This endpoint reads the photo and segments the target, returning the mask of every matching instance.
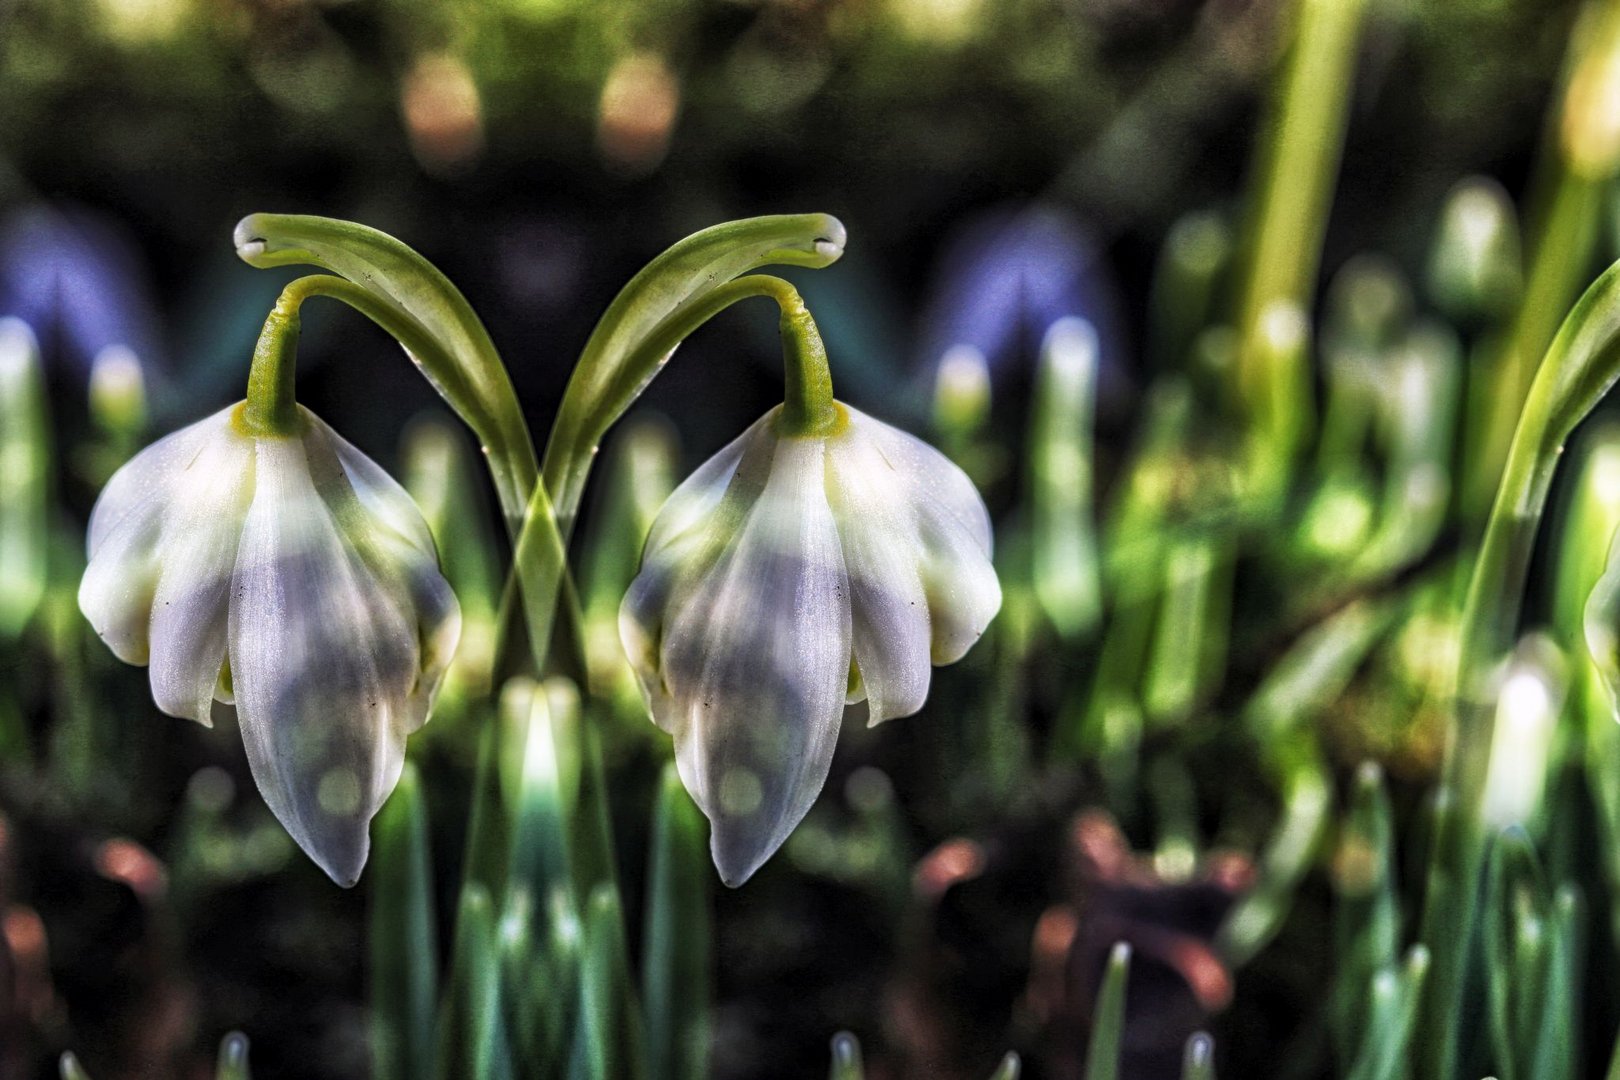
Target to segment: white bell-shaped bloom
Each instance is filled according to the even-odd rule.
[[[967,476],[933,447],[849,407],[839,404],[840,422],[829,436],[783,436],[774,409],[698,470],[672,494],[652,526],[640,568],[621,609],[621,636],[657,724],[674,737],[679,775],[711,823],[711,853],[724,882],[740,885],[783,843],[810,807],[826,779],[845,705],[867,700],[871,724],[916,712],[925,701],[933,665],[955,662],[977,640],[1001,605],[1000,587],[990,560],[992,537],[987,510]]]
[[[459,635],[459,605],[440,571],[432,536],[412,500],[392,478],[319,419],[302,409],[298,434],[256,437],[244,431],[235,405],[147,447],[113,476],[94,507],[88,534],[89,563],[78,594],[81,610],[117,657],[150,668],[151,691],[160,710],[209,725],[212,702],[234,703],[252,772],[267,803],[301,847],[339,884],[356,882],[369,850],[368,824],[401,775],[405,738],[423,724]]]

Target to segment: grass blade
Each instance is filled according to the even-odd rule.
[[[370,930],[373,1070],[379,1080],[429,1080],[436,1060],[434,1019],[438,986],[438,946],[427,816],[420,778],[414,763],[407,762],[394,792],[375,819],[372,857]]]
[[[687,794],[672,763],[665,766],[655,810],[646,907],[642,988],[650,1074],[663,1080],[701,1080],[707,1073],[709,1040],[708,1009],[711,990],[709,937],[710,925],[706,831],[703,816]]]
[[[1128,943],[1120,942],[1115,944],[1110,954],[1094,1012],[1091,1037],[1086,1059],[1085,1080],[1119,1080],[1120,1055],[1126,1016],[1126,993],[1132,949]]]

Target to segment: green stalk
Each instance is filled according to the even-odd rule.
[[[1189,1038],[1186,1044],[1181,1075],[1182,1080],[1216,1080],[1213,1062],[1213,1040],[1207,1033],[1199,1032]]]
[[[300,331],[299,307],[311,283],[319,282],[319,275],[298,280],[284,290],[266,319],[255,347],[249,374],[245,400],[239,412],[233,414],[233,423],[245,433],[255,437],[272,438],[295,436],[303,429],[303,421],[295,398],[296,362]],[[331,278],[334,284],[342,279]]]
[[[1119,941],[1111,950],[1092,1017],[1092,1029],[1086,1057],[1085,1080],[1117,1080],[1120,1072],[1120,1060],[1126,1016],[1126,994],[1132,950],[1129,944]]]
[[[0,318],[0,644],[20,635],[43,599],[47,582],[50,457],[49,417],[38,345],[30,328],[18,318]]]
[[[767,275],[752,275],[719,285],[693,299],[652,330],[633,356],[657,360],[627,395],[620,397],[617,382],[602,391],[593,380],[582,380],[579,373],[589,361],[583,356],[566,392],[545,460],[566,487],[555,506],[547,502],[551,481],[537,486],[517,538],[514,557],[531,643],[550,642],[558,592],[566,586],[567,541],[587,476],[595,460],[597,441],[641,393],[682,341],[706,322],[741,299],[770,296],[780,306],[786,390],[782,419],[787,434],[826,434],[844,421],[833,405],[825,351],[817,331],[796,290],[785,280]],[[597,433],[586,448],[567,451],[561,433],[564,419],[601,413],[574,397],[594,392],[606,393],[615,405],[588,427]]]
[[[374,821],[372,861],[372,909],[369,921],[371,952],[373,1075],[380,1080],[431,1080],[435,1061],[434,1014],[438,983],[438,946],[433,899],[434,892],[427,817],[419,776],[413,763],[407,762],[398,785]]]
[[[215,1080],[251,1080],[251,1072],[248,1059],[249,1041],[245,1035],[239,1032],[233,1032],[226,1035],[221,1043],[217,1059]]]
[[[1259,160],[1251,222],[1252,247],[1246,252],[1237,323],[1239,337],[1237,393],[1265,453],[1275,456],[1275,468],[1294,456],[1313,410],[1308,370],[1301,356],[1278,355],[1266,342],[1278,312],[1308,310],[1316,282],[1323,236],[1345,136],[1354,77],[1354,65],[1365,0],[1297,0],[1293,7],[1292,45],[1283,72],[1273,115]]]
[[[706,830],[703,817],[686,792],[672,764],[666,766],[660,784],[653,826],[651,861],[648,876],[642,981],[650,1075],[667,1080],[700,1080],[708,1074],[709,1038],[707,1004],[710,998],[710,930]]]
[[[553,495],[560,535],[569,537],[600,439],[647,386],[686,335],[741,295],[714,306],[709,298],[739,277],[767,264],[824,267],[841,257],[846,236],[842,223],[826,214],[759,217],[716,225],[685,238],[654,259],[627,284],[605,312],[575,365],[546,448],[542,469],[546,490]]]
[[[1462,507],[1474,520],[1486,509],[1501,477],[1517,419],[1518,407],[1532,379],[1533,365],[1552,341],[1560,320],[1591,273],[1605,194],[1620,157],[1612,120],[1613,83],[1620,75],[1620,2],[1601,0],[1588,4],[1572,38],[1571,51],[1578,56],[1570,66],[1534,203],[1541,208],[1532,257],[1520,305],[1508,336],[1490,370],[1489,393],[1478,398],[1487,411],[1473,445]]]
[[[1036,384],[1029,448],[1029,470],[1033,520],[1031,535],[1034,594],[1061,637],[1072,642],[1093,631],[1101,615],[1102,601],[1092,495],[1092,457],[1098,346],[1095,330],[1082,320],[1064,319],[1050,327],[1043,342]]]
[[[829,1070],[829,1080],[864,1080],[864,1066],[859,1044],[855,1036],[848,1032],[840,1032],[831,1040],[831,1064]]]
[[[252,214],[238,224],[233,237],[239,258],[258,268],[313,264],[341,276],[337,280],[321,278],[314,294],[335,296],[361,311],[394,337],[438,392],[472,428],[482,442],[509,527],[515,532],[528,504],[538,469],[532,442],[508,374],[484,328],[461,293],[439,270],[402,242],[375,229],[350,222],[303,215]]]
[[[1453,721],[1442,779],[1447,807],[1438,824],[1421,938],[1434,953],[1433,973],[1427,984],[1419,1037],[1420,1075],[1442,1078],[1452,1077],[1457,1053],[1456,1036],[1475,918],[1477,890],[1485,840],[1480,811],[1490,752],[1500,662],[1513,646],[1535,539],[1564,441],[1620,376],[1620,264],[1608,269],[1579,300],[1559,331],[1537,373],[1516,430],[1466,598],[1463,614]]]

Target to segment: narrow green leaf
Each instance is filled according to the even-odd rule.
[[[630,976],[620,903],[613,885],[598,886],[590,896],[584,924],[580,993],[581,1003],[569,1076],[570,1080],[597,1080],[601,1078],[633,1078],[645,1076],[645,1045],[640,1023],[640,1011]]]
[[[468,884],[462,892],[448,982],[441,1006],[438,1028],[438,1066],[436,1074],[441,1080],[462,1080],[471,1076],[483,1080],[502,1080],[510,1076],[511,1060],[502,1017],[500,975],[496,952],[496,929],[490,894],[480,885]]]
[[[831,1044],[832,1061],[829,1072],[829,1080],[864,1080],[864,1067],[859,1042],[853,1034],[848,1032],[840,1032],[833,1037]]]
[[[995,1071],[991,1076],[989,1080],[1019,1080],[1021,1073],[1021,1060],[1016,1053],[1008,1052],[1003,1058]]]
[[[673,763],[664,768],[654,814],[645,919],[642,983],[650,1075],[665,1080],[702,1080],[708,1072],[709,1031],[708,1010],[711,995],[709,881],[705,820],[683,787]]]
[[[1240,966],[1255,956],[1277,933],[1293,904],[1294,893],[1311,864],[1323,838],[1332,802],[1331,787],[1319,761],[1309,756],[1290,767],[1284,779],[1284,802],[1282,818],[1260,858],[1258,884],[1235,905],[1217,936],[1222,950],[1235,966]]]
[[[1085,1080],[1117,1080],[1121,1064],[1120,1057],[1126,1018],[1126,994],[1132,950],[1128,943],[1120,942],[1113,945],[1103,977],[1092,1020],[1092,1029],[1086,1057]]]
[[[1250,238],[1243,256],[1237,328],[1240,337],[1236,391],[1266,443],[1281,455],[1291,454],[1313,411],[1305,357],[1265,347],[1269,327],[1278,311],[1301,310],[1310,297],[1320,263],[1321,247],[1347,126],[1358,43],[1366,5],[1364,0],[1298,0],[1290,6],[1292,40],[1273,101],[1272,115],[1257,159],[1257,181],[1252,190]]]
[[[0,463],[0,595],[0,644],[19,635],[38,606],[46,587],[48,540],[48,483],[50,455],[44,381],[36,339],[27,325],[17,318],[0,318]]]
[[[1570,1080],[1579,1075],[1581,1036],[1581,985],[1585,961],[1582,931],[1585,913],[1577,889],[1565,884],[1552,897],[1547,923],[1550,939],[1546,952],[1545,990],[1539,1001],[1525,1001],[1523,1008],[1539,1012],[1528,1074],[1538,1080]]]
[[[1348,1073],[1348,1080],[1401,1080],[1416,1020],[1422,987],[1427,975],[1430,960],[1428,950],[1418,944],[1408,951],[1404,964],[1398,969],[1392,966],[1375,973],[1371,981],[1360,1054]]]
[[[460,604],[463,630],[444,686],[435,705],[436,724],[425,730],[430,734],[442,724],[448,703],[464,709],[463,701],[489,694],[494,676],[496,623],[501,587],[499,560],[471,446],[462,432],[436,413],[417,417],[408,425],[402,440],[403,482],[430,527],[445,575]],[[464,735],[460,725],[452,725],[456,736]]]
[[[1333,864],[1332,878],[1336,894],[1334,917],[1338,973],[1333,986],[1335,1029],[1341,1061],[1349,1062],[1367,1027],[1367,989],[1379,971],[1395,966],[1401,929],[1395,878],[1393,818],[1381,768],[1374,762],[1366,762],[1358,769],[1352,790],[1349,812],[1341,829]]]
[[[89,1076],[82,1067],[79,1061],[72,1052],[63,1052],[59,1062],[59,1069],[61,1080],[90,1080]]]
[[[248,1058],[249,1040],[242,1032],[231,1032],[225,1036],[220,1045],[217,1063],[216,1080],[251,1080],[251,1071]],[[423,1076],[429,1075],[425,1070]]]
[[[416,765],[408,760],[396,788],[374,821],[371,861],[371,906],[370,921],[373,1072],[379,1080],[430,1080],[435,1062],[434,1023],[438,985],[438,944],[434,903],[434,885],[425,802]]]
[[[478,761],[474,775],[463,869],[463,886],[478,884],[489,896],[503,893],[510,855],[514,813],[503,778],[512,745],[520,745],[513,730],[515,726],[506,714],[513,710],[504,706],[494,714],[483,717],[478,748]]]
[[[1268,673],[1243,710],[1244,721],[1261,746],[1274,745],[1310,722],[1320,711],[1340,697],[1398,611],[1394,604],[1365,599],[1354,601],[1302,635]]]
[[[1215,1080],[1213,1039],[1205,1032],[1197,1032],[1188,1039],[1184,1054],[1181,1080]]]
[[[645,540],[655,516],[675,486],[679,439],[672,425],[661,417],[632,416],[608,442],[603,487],[581,557],[591,696],[614,702],[615,711],[634,718],[636,732],[654,732],[656,727],[645,723],[645,706],[619,637],[619,607],[638,569]]]
[[[521,892],[533,897],[549,896],[556,888],[567,888],[571,881],[569,838],[570,795],[552,718],[549,695],[543,686],[530,684],[527,694],[528,703],[521,769],[506,880],[508,893]]]
[[[1148,715],[1161,723],[1181,722],[1218,690],[1224,672],[1229,625],[1233,564],[1229,540],[1217,534],[1175,543],[1169,548],[1164,569],[1165,577],[1151,655],[1146,668],[1141,700]]]
[[[567,679],[555,677],[546,681],[560,751],[575,763],[571,776],[574,788],[569,812],[570,847],[576,891],[581,898],[590,897],[600,886],[609,886],[616,898],[618,894],[617,865],[608,788],[598,728],[601,717],[598,704],[582,702],[576,686]]]
[[[1095,329],[1082,319],[1063,319],[1048,329],[1042,345],[1031,419],[1029,465],[1031,484],[1033,581],[1036,595],[1045,613],[1062,636],[1072,641],[1092,630],[1100,617],[1102,604],[1092,497],[1092,466],[1093,426],[1099,345]]]
[[[1546,974],[1548,928],[1542,907],[1545,886],[1533,846],[1521,829],[1512,828],[1497,836],[1488,851],[1482,925],[1486,966],[1489,1032],[1500,1080],[1528,1080],[1533,1075],[1527,1071],[1535,1047]]]
[[[1208,324],[1214,312],[1216,294],[1229,267],[1233,245],[1232,229],[1218,213],[1200,211],[1182,216],[1171,228],[1160,251],[1153,278],[1149,300],[1149,351],[1158,372],[1180,371],[1188,366],[1192,344],[1198,333]]]
[[[1377,579],[1408,565],[1430,548],[1445,522],[1450,503],[1456,420],[1461,390],[1461,345],[1453,331],[1439,323],[1425,322],[1417,325],[1395,349],[1380,385],[1378,439],[1384,458],[1384,492],[1379,504],[1376,531],[1350,561],[1348,576],[1358,580]]]
[[[1427,267],[1428,290],[1442,311],[1459,324],[1472,325],[1495,320],[1513,311],[1523,287],[1522,247],[1516,208],[1507,192],[1493,179],[1474,175],[1458,183],[1448,195]]]

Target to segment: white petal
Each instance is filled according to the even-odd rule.
[[[921,548],[904,482],[874,444],[853,427],[847,434],[828,440],[828,495],[837,519],[850,586],[854,660],[869,707],[869,724],[917,712],[926,699],[931,675],[931,633],[929,605],[919,573]]]
[[[1002,597],[996,571],[970,534],[953,521],[945,522],[920,514],[920,534],[925,552],[921,567],[923,582],[928,599],[932,633],[931,655],[935,666],[957,662],[980,637],[999,610]]]
[[[88,562],[78,593],[78,604],[87,621],[121,661],[144,666],[149,660],[149,626],[158,573],[157,541],[161,531],[163,505],[154,503],[122,516],[117,527],[101,537],[94,557]]]
[[[932,635],[931,654],[935,666],[956,662],[978,640],[1001,606],[1001,590],[991,559],[992,539],[989,515],[971,481],[953,462],[921,440],[851,409],[851,428],[844,439],[870,439],[903,483],[896,488],[909,499],[922,551],[919,567],[928,602]]]
[[[689,593],[694,582],[701,581],[734,538],[766,484],[778,444],[774,429],[768,422],[775,414],[774,409],[719,452],[677,488],[657,514],[645,546],[642,564],[620,607],[620,638],[656,724],[673,734],[673,711],[661,668],[660,650],[665,618],[679,589]]]
[[[846,406],[851,416],[851,425],[857,435],[871,439],[906,483],[917,501],[926,503],[957,520],[986,557],[992,553],[992,531],[988,512],[976,488],[964,472],[939,451],[916,437]]]
[[[306,418],[330,443],[356,496],[369,514],[385,522],[422,553],[436,558],[436,550],[430,530],[420,510],[407,491],[384,470],[323,421],[307,410],[301,410]]]
[[[91,515],[87,537],[88,555],[93,559],[108,536],[129,514],[139,508],[149,511],[167,502],[172,496],[172,484],[196,455],[204,441],[229,426],[231,415],[237,406],[233,405],[161,439],[142,450],[115,472],[98,497]]]
[[[189,468],[208,441],[230,435],[230,408],[162,439],[141,452],[114,474],[97,500],[91,516],[87,546],[90,557],[79,591],[79,605],[87,620],[120,660],[142,666],[149,661],[152,609],[159,573],[160,537],[165,519],[176,501],[197,490],[199,474],[189,474]]]
[[[650,529],[644,549],[649,556],[654,555],[711,515],[719,505],[747,449],[762,438],[772,439],[771,423],[777,411],[772,409],[702,465],[675,489],[660,509]]]
[[[825,490],[824,441],[786,438],[778,442],[766,484],[735,538],[706,575],[674,597],[662,644],[663,675],[670,692],[670,714],[663,720],[676,736],[677,763],[684,783],[711,821],[711,852],[722,879],[731,887],[743,883],[781,845],[808,810],[825,781],[841,721],[850,655],[850,614],[842,553]]]
[[[171,497],[163,515],[157,550],[159,573],[150,611],[150,680],[154,701],[163,712],[209,724],[211,706],[226,652],[227,622],[231,581],[243,520],[253,493],[254,440],[223,425],[202,442],[195,456],[170,482]]]
[[[378,571],[340,531],[339,522],[354,516],[355,506],[328,506],[316,489],[341,498],[341,470],[334,456],[322,454],[320,438],[259,440],[256,492],[243,532],[235,570],[230,618],[230,651],[237,708],[250,765],[267,803],[299,845],[340,885],[354,884],[369,852],[369,821],[395,784],[402,766],[405,734],[421,724],[429,695],[418,692],[419,634],[409,595],[401,593],[396,575]]]

